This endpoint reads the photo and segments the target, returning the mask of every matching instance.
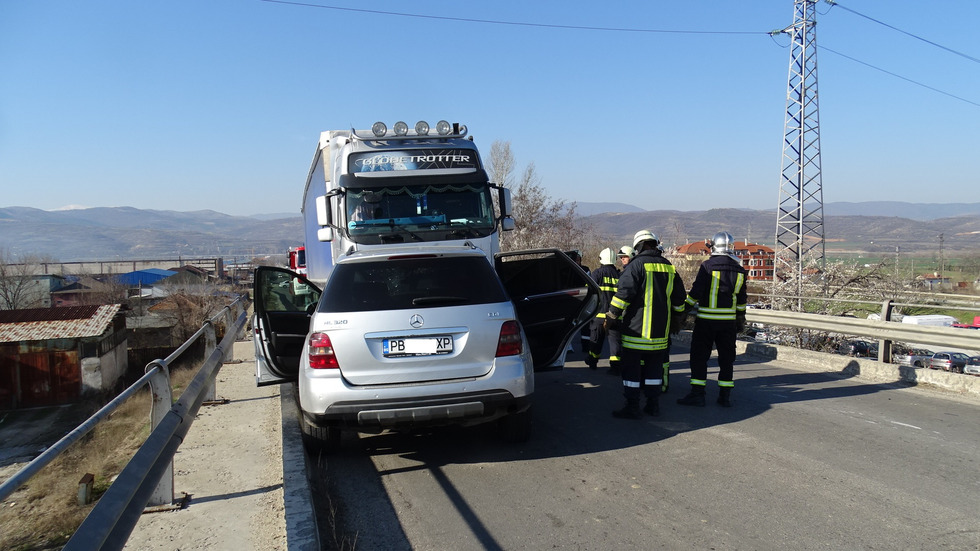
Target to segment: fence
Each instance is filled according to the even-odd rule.
[[[32,461],[0,486],[0,500],[5,499],[72,444],[89,432],[127,399],[148,384],[152,393],[151,416],[151,432],[146,440],[79,527],[63,550],[122,549],[145,507],[169,504],[174,500],[173,458],[180,444],[189,430],[202,403],[215,397],[214,381],[222,364],[231,359],[233,344],[245,327],[247,319],[245,297],[239,297],[206,322],[199,330],[165,359],[152,361],[146,366],[146,374],[122,392],[88,419]],[[205,340],[206,357],[203,364],[178,400],[173,400],[168,366],[203,336]],[[215,324],[223,317],[225,324],[225,334],[221,342],[216,344]]]

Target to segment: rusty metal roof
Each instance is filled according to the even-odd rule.
[[[0,343],[6,343],[26,341],[39,341],[52,339],[90,337],[102,335],[122,306],[116,304],[112,305],[95,305],[0,311]]]

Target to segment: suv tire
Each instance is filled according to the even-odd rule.
[[[300,421],[302,430],[302,439],[305,446],[310,453],[331,453],[340,449],[342,432],[340,428],[336,427],[325,427],[314,425],[303,419]]]

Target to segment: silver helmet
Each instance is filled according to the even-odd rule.
[[[707,244],[711,250],[711,255],[726,255],[733,254],[734,238],[729,232],[717,232],[710,240]]]

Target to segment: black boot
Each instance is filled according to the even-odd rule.
[[[625,419],[642,419],[642,411],[640,408],[640,388],[625,387],[624,394],[626,401],[623,408],[612,412],[613,417]]]
[[[721,387],[719,390],[719,395],[717,399],[717,403],[724,407],[732,407],[733,405],[730,397],[732,388],[730,387]]]
[[[685,396],[677,400],[677,403],[681,405],[698,406],[705,406],[705,391],[703,386],[692,386],[690,392]]]
[[[651,416],[659,416],[660,414],[659,402],[660,386],[646,387],[646,404],[643,410],[645,413]]]

